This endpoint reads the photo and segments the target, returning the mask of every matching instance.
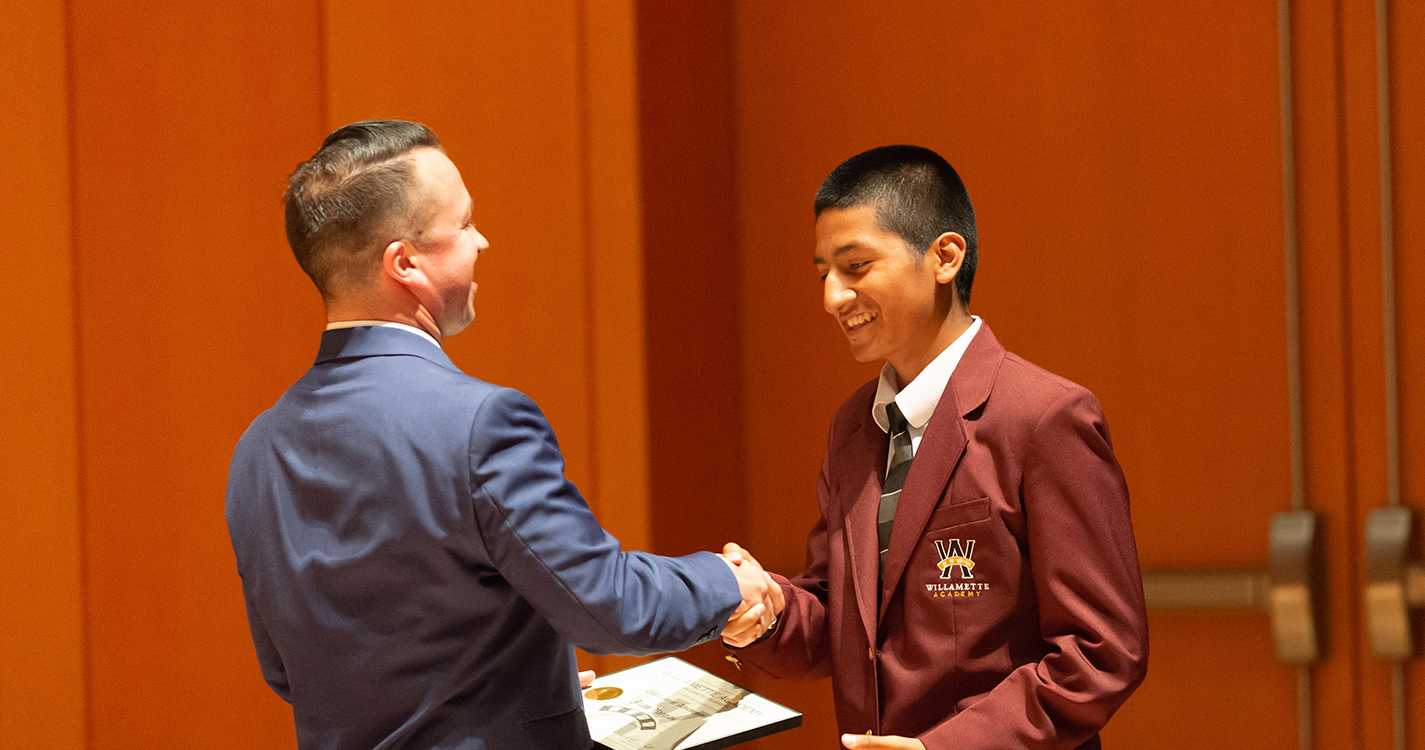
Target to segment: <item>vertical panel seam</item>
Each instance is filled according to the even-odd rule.
[[[601,505],[599,473],[599,445],[598,342],[596,295],[597,290],[593,258],[594,231],[593,226],[594,215],[592,194],[593,184],[592,136],[588,28],[588,0],[575,0],[577,105],[580,169],[581,243],[584,256],[583,274],[585,322],[586,372],[588,467],[585,496],[594,498],[596,506]]]
[[[593,264],[593,202],[591,193],[593,185],[591,144],[592,128],[590,107],[589,48],[588,39],[587,0],[575,0],[575,27],[577,134],[579,154],[579,203],[582,216],[580,229],[583,258],[583,284],[585,360],[587,470],[583,495],[591,504],[597,516],[601,508],[599,450],[599,400],[597,377],[597,335],[595,293],[595,276]],[[605,670],[605,657],[594,656],[589,668],[599,671]]]
[[[752,525],[752,508],[748,501],[754,490],[748,447],[751,443],[746,408],[751,401],[745,364],[748,360],[746,339],[743,277],[744,239],[741,180],[740,85],[741,81],[738,10],[738,0],[725,0],[728,4],[727,23],[730,110],[728,114],[731,164],[730,175],[730,215],[732,240],[738,251],[734,256],[732,299],[738,341],[735,350],[738,361],[734,370],[738,379],[735,392],[739,401],[736,411],[736,432],[742,436],[735,449],[743,498],[737,524],[738,538],[747,539]]]
[[[91,580],[88,568],[89,552],[83,379],[83,318],[81,314],[81,257],[79,235],[77,100],[75,26],[74,0],[63,0],[63,28],[65,71],[69,204],[69,237],[71,264],[71,298],[74,393],[75,477],[75,503],[79,584],[80,652],[82,684],[83,733],[86,747],[93,747],[95,743],[93,660],[92,656]]]
[[[1291,456],[1291,501],[1293,510],[1305,509],[1304,429],[1301,378],[1298,238],[1293,75],[1290,0],[1278,0],[1279,81],[1281,118],[1283,192],[1283,210],[1288,364],[1289,435]]]
[[[319,126],[320,132],[324,134],[332,130],[331,113],[330,70],[328,0],[317,0],[317,50],[319,62],[317,72],[319,97],[318,106]]]
[[[1393,194],[1393,147],[1392,143],[1388,19],[1389,0],[1376,0],[1376,42],[1380,209],[1384,345],[1387,488],[1387,506],[1397,506],[1401,502],[1396,319],[1395,261]]]
[[[1332,3],[1334,47],[1333,64],[1336,140],[1336,181],[1338,212],[1338,248],[1340,268],[1341,310],[1341,345],[1343,429],[1343,461],[1345,518],[1357,519],[1358,491],[1356,421],[1353,357],[1354,338],[1352,309],[1355,297],[1352,290],[1349,131],[1349,114],[1347,104],[1347,78],[1345,20],[1343,0]],[[1361,642],[1360,624],[1361,602],[1358,596],[1348,595],[1348,643],[1352,645],[1346,649],[1351,682],[1357,687],[1351,694],[1358,694],[1364,677],[1359,650],[1353,645]],[[1350,574],[1347,580],[1353,584],[1362,577],[1360,540],[1348,532],[1346,541]],[[1355,748],[1364,746],[1363,704],[1359,701],[1351,701],[1351,732]],[[1346,524],[1348,531],[1354,524]]]
[[[1399,413],[1399,381],[1397,341],[1393,191],[1393,159],[1390,75],[1389,0],[1375,0],[1377,99],[1377,132],[1380,202],[1380,238],[1383,327],[1383,350],[1387,492],[1386,503],[1389,508],[1401,504]],[[1405,750],[1407,746],[1407,697],[1406,674],[1403,661],[1391,664],[1392,743],[1394,750]]]
[[[1396,363],[1395,300],[1395,204],[1394,149],[1391,143],[1391,42],[1389,38],[1389,0],[1375,0],[1375,96],[1377,100],[1377,136],[1379,165],[1381,173],[1381,301],[1384,308],[1385,366],[1385,483],[1385,501],[1390,507],[1401,504],[1401,425],[1399,411],[1399,369]]]

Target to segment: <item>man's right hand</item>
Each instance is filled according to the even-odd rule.
[[[735,647],[743,647],[753,642],[768,630],[781,612],[784,605],[784,598],[781,588],[751,555],[734,543],[725,545],[722,557],[737,578],[744,602],[734,611],[722,633],[723,641]]]

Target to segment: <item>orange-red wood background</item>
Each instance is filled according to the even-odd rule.
[[[0,216],[14,260],[0,284],[0,670],[0,746],[32,748],[245,748],[293,746],[290,711],[262,685],[251,649],[222,513],[225,468],[238,435],[311,361],[322,319],[319,300],[284,247],[279,203],[284,177],[338,124],[370,117],[404,117],[432,125],[463,172],[492,251],[480,260],[477,324],[447,347],[470,374],[525,390],[544,408],[597,515],[629,547],[679,554],[740,539],[772,569],[796,573],[815,510],[813,483],[830,414],[875,368],[854,364],[821,306],[811,263],[811,197],[822,177],[844,157],[877,144],[912,141],[938,149],[962,171],[979,211],[982,261],[972,307],[1013,351],[1090,387],[1103,402],[1132,491],[1139,548],[1146,567],[1262,566],[1270,514],[1290,506],[1283,200],[1275,3],[1046,0],[1017,4],[829,1],[495,0],[455,4],[423,0],[207,0],[201,3],[7,0],[0,24],[0,109],[11,128],[0,144]],[[1328,655],[1314,670],[1315,737],[1320,748],[1389,748],[1388,669],[1369,653],[1360,606],[1362,520],[1385,499],[1384,393],[1374,14],[1370,0],[1299,0],[1293,3],[1307,505],[1323,514],[1329,551]],[[1150,677],[1104,733],[1118,747],[1295,747],[1296,672],[1276,662],[1263,613],[1153,614]],[[1425,187],[1425,7],[1396,2],[1391,14],[1398,313],[1405,502],[1425,501]],[[758,747],[830,747],[834,738],[827,684],[779,683],[731,670],[713,644],[687,657],[805,711],[806,726]],[[1425,671],[1411,667],[1411,747],[1425,747]],[[602,670],[627,660],[587,659]]]

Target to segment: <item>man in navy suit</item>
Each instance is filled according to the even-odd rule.
[[[441,351],[440,342],[473,322],[474,261],[489,246],[471,222],[471,198],[435,135],[423,125],[373,120],[340,128],[291,176],[286,197],[287,234],[294,253],[323,296],[329,322],[314,366],[248,429],[237,446],[228,480],[227,517],[258,657],[267,683],[293,707],[298,743],[303,750],[590,748],[583,710],[573,647],[596,653],[641,654],[682,650],[726,632],[759,632],[769,626],[781,592],[754,563],[731,564],[709,552],[676,559],[620,550],[567,478],[553,431],[535,404],[523,394],[468,377]]]

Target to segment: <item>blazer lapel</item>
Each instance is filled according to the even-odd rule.
[[[877,580],[879,573],[879,556],[876,522],[883,480],[882,474],[888,449],[889,438],[870,417],[870,400],[866,399],[863,422],[837,450],[838,474],[850,502],[845,511],[845,534],[848,558],[857,605],[870,643],[874,644],[877,620]]]
[[[931,514],[937,506],[954,471],[965,451],[968,441],[964,417],[979,408],[987,399],[1006,352],[983,322],[958,364],[929,421],[914,458],[897,506],[887,557],[877,622],[884,617],[889,602],[922,535]],[[883,446],[880,456],[884,464],[886,450]],[[870,526],[874,535],[874,519]]]

